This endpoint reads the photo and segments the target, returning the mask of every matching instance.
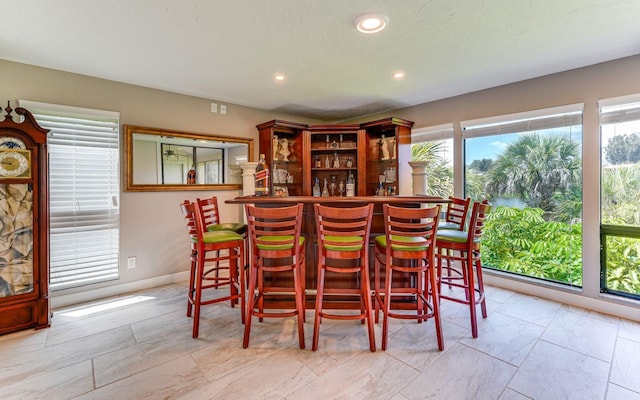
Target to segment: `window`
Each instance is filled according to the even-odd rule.
[[[582,104],[463,122],[463,134],[465,195],[476,201],[487,199],[495,206],[486,225],[483,239],[483,264],[490,268],[575,286],[582,286]]]
[[[119,255],[119,113],[25,101],[21,101],[20,105],[30,110],[42,127],[50,130],[47,141],[49,154],[50,240],[50,288],[56,290],[118,279]]]
[[[640,195],[640,95],[600,101],[601,169],[601,291],[640,298],[640,211],[637,206]]]
[[[453,195],[454,191],[453,182],[453,125],[450,124],[436,126],[413,130],[411,137],[411,161],[428,161],[430,165],[426,169],[426,174],[427,188],[424,194],[446,198]]]

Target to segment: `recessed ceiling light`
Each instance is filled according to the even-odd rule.
[[[387,25],[389,21],[388,15],[380,14],[365,14],[356,19],[356,27],[360,32],[367,33],[375,33],[380,31],[384,29]]]
[[[273,78],[276,82],[280,83],[286,81],[286,75],[281,73],[276,73]]]
[[[405,74],[403,71],[397,71],[393,73],[392,76],[395,79],[400,79],[404,78]]]

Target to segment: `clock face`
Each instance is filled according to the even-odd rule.
[[[30,155],[30,151],[26,150],[4,150],[0,149],[0,178],[30,178],[31,176],[30,170],[31,164]]]

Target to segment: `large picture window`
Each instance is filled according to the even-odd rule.
[[[601,290],[607,292],[640,298],[640,210],[639,206],[640,190],[640,96],[627,97],[600,101],[601,166]]]
[[[487,223],[483,240],[482,260],[485,267],[574,286],[582,286],[582,105],[567,106],[471,121],[462,122],[463,134],[465,195],[476,201],[488,199],[494,206]]]
[[[19,104],[30,110],[42,127],[50,130],[47,141],[49,156],[50,268],[50,289],[57,290],[117,279],[119,273],[119,113],[24,101]]]

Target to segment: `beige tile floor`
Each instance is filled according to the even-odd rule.
[[[0,336],[0,399],[380,399],[402,400],[409,399],[640,399],[640,324],[497,288],[487,287],[489,317],[479,324],[479,339],[471,337],[465,306],[442,300],[445,351],[438,352],[432,319],[425,324],[392,320],[388,351],[369,352],[365,327],[356,322],[325,320],[322,325],[319,351],[298,350],[294,319],[273,319],[254,324],[249,349],[241,349],[242,327],[237,309],[231,309],[227,303],[204,307],[199,340],[191,339],[191,320],[185,316],[185,285],[171,285],[95,303],[55,310],[51,328],[38,331],[31,330]],[[308,311],[305,325],[308,349],[311,343],[313,312]],[[378,323],[376,330],[379,346],[381,329]],[[96,306],[114,307],[99,311]]]

